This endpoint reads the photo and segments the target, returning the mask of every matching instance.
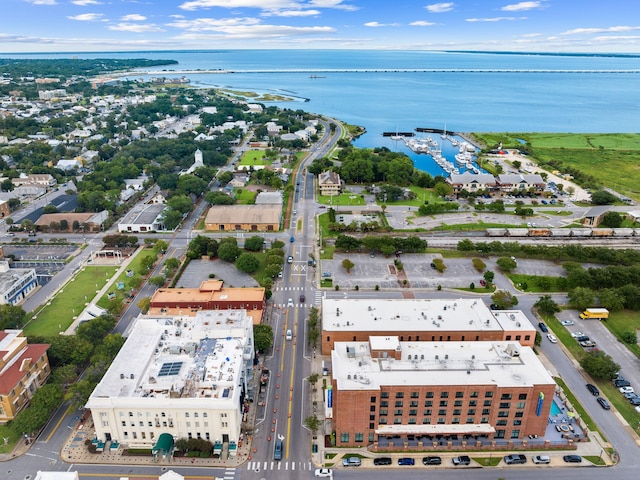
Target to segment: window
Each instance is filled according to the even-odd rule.
[[[517,418],[522,418],[524,413],[525,412],[520,411],[519,412],[515,412],[515,413],[514,417]]]
[[[501,396],[501,400],[510,400],[512,397],[512,395],[508,393],[503,393]]]
[[[401,424],[402,424],[402,417],[395,417],[394,420],[394,424],[398,425]]]
[[[431,424],[431,419],[428,417],[424,417],[422,423],[425,424]]]
[[[469,406],[477,406],[477,400],[470,400],[469,402]]]
[[[409,411],[409,415],[412,416],[416,416],[417,414],[417,409],[412,409],[410,410]]]
[[[374,421],[375,419],[375,415],[370,415],[369,418],[370,421]]]
[[[185,417],[188,418],[189,418],[190,414],[189,416],[189,412],[185,412]]]
[[[125,427],[126,427],[126,421],[121,421],[122,426]]]
[[[520,430],[518,429],[513,429],[511,433],[511,438],[519,438],[520,434]]]
[[[525,335],[525,341],[530,341],[531,336],[529,335]]]
[[[375,424],[373,423],[369,423],[369,429],[371,430],[375,429]],[[372,441],[371,436],[372,435],[374,434],[369,434],[370,436],[370,441]]]
[[[194,417],[198,418],[197,417],[199,416],[197,412],[195,414],[194,412]],[[226,414],[222,414],[225,416],[226,418]]]
[[[490,400],[485,400],[483,404],[485,406],[490,406],[492,405],[492,401]]]
[[[135,432],[132,432],[132,437],[134,440],[137,439],[137,432],[133,431]]]
[[[440,393],[440,398],[448,398],[449,396],[449,392],[444,391]]]
[[[426,400],[424,404],[425,407],[432,407],[433,405],[433,401],[429,400]]]
[[[509,412],[507,411],[499,411],[498,413],[498,417],[507,417],[509,416]]]
[[[224,428],[228,428],[228,422],[221,422],[221,427]]]
[[[414,417],[412,417],[408,419],[408,424],[409,424],[413,425],[416,424],[416,418]]]
[[[482,415],[489,415],[490,413],[490,409],[483,409],[482,411]]]
[[[380,417],[379,422],[382,425],[386,425],[387,423],[387,419],[385,418],[381,418]]]
[[[439,406],[442,407],[447,407],[448,405],[448,401],[446,400],[442,400],[439,402]]]
[[[516,408],[520,409],[524,409],[526,404],[526,402],[518,402]]]
[[[468,424],[473,424],[474,422],[474,417],[467,417],[466,422]]]
[[[483,424],[487,424],[489,421],[488,417],[482,417],[481,419],[481,423]]]
[[[382,416],[386,416],[388,414],[388,410],[384,409],[381,409],[379,415]]]
[[[368,438],[368,440],[371,444],[374,440],[374,435],[376,434],[372,433],[369,433]],[[373,427],[370,428],[373,429]]]
[[[510,402],[500,402],[499,407],[499,408],[504,409],[509,409],[510,407]]]
[[[486,391],[485,394],[485,398],[492,398],[493,396],[493,392],[491,391]]]
[[[423,413],[423,415],[428,416],[432,415],[432,410],[430,409],[425,409]]]
[[[477,391],[473,391],[472,393],[471,391],[470,397],[473,398],[477,398],[479,395]]]
[[[419,398],[419,396],[418,392],[411,392],[411,398]]]
[[[521,426],[522,424],[522,420],[514,420],[513,423],[514,426]]]
[[[506,339],[507,341],[511,340],[512,336],[510,335],[506,335]]]
[[[387,392],[381,392],[380,397],[383,398],[389,398],[389,393]]]
[[[371,405],[370,408],[370,412],[374,412],[376,411],[376,407],[375,405]]]
[[[455,398],[463,398],[465,393],[460,391],[455,393]]]
[[[441,409],[438,411],[438,415],[446,415],[447,413],[446,409]]]
[[[461,415],[461,410],[459,409],[454,409],[453,411],[453,415],[457,416]]]
[[[362,443],[364,440],[364,434],[362,433],[355,433],[355,442]]]
[[[388,401],[381,401],[380,404],[381,407],[388,407]]]
[[[522,336],[520,335],[516,335],[515,339],[517,340],[515,341],[520,341]]]
[[[370,398],[370,402],[373,403],[375,403],[377,398],[375,396],[371,396]]]
[[[346,443],[349,442],[349,433],[341,433],[341,434],[340,438],[342,443]]]
[[[507,424],[507,420],[503,420],[505,419],[501,420],[498,420],[496,423],[496,425],[501,426],[506,426]]]
[[[433,398],[434,396],[434,392],[430,391],[428,392],[426,392],[425,398]]]
[[[418,406],[418,402],[416,401],[411,401],[410,403],[410,407],[416,407]]]
[[[205,418],[209,416],[208,415],[205,411],[203,414],[203,418],[204,416]]]
[[[186,427],[190,427],[191,425],[191,423],[190,422],[186,422]]]
[[[452,422],[452,424],[459,424],[460,422],[460,418],[458,417],[453,417]]]
[[[131,412],[128,412],[128,416],[131,417],[133,417],[133,412],[129,411]]]
[[[438,422],[436,423],[441,424],[445,424],[445,418],[438,418]]]
[[[468,409],[467,414],[470,415],[475,415],[476,413],[476,409],[474,408],[470,408],[472,409]]]
[[[144,426],[144,421],[139,421],[139,426],[142,427]]]
[[[403,407],[403,401],[396,401],[395,403],[395,407]]]
[[[462,400],[455,400],[454,402],[454,406],[460,407],[461,405],[462,407]]]
[[[403,411],[401,409],[397,409],[394,411],[394,415],[398,416],[402,416],[403,415]]]
[[[404,398],[404,392],[396,392],[395,397],[396,398]]]
[[[153,425],[152,421],[148,421],[148,427],[152,427]]]

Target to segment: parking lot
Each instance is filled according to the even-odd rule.
[[[202,282],[209,279],[209,274],[215,274],[215,279],[220,280],[224,280],[225,287],[257,287],[260,285],[249,275],[236,269],[235,264],[218,259],[216,260],[192,260],[183,273],[176,287],[187,288],[198,288]]]

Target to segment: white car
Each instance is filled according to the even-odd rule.
[[[292,307],[294,306],[293,299],[291,298],[289,298],[287,303],[287,307]]]
[[[573,338],[577,338],[583,336],[584,334],[583,332],[577,331],[579,332],[575,332],[571,333],[571,335]]]
[[[315,477],[325,478],[329,478],[332,477],[332,470],[327,468],[317,468],[319,469],[315,469]]]
[[[574,325],[574,321],[572,320],[564,320],[560,323],[564,326],[570,326]]]
[[[629,393],[634,393],[634,388],[629,386],[625,387],[621,387],[620,386],[619,391],[624,394]]]
[[[550,333],[546,335],[548,339],[551,343],[557,343],[557,341],[558,341],[556,336]]]

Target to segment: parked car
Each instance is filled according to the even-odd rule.
[[[484,279],[480,279],[480,281],[479,282],[482,287],[485,287],[486,285],[486,281]]]
[[[634,388],[630,386],[619,387],[619,391],[624,394],[625,393],[634,393]]]
[[[359,467],[361,464],[361,459],[358,457],[345,457],[347,458],[343,458],[342,463],[344,467],[354,466]]]
[[[579,331],[571,333],[571,335],[573,338],[577,338],[582,336],[585,334],[582,332]]]
[[[607,400],[602,397],[598,397],[597,400],[597,401],[603,409],[608,410],[611,408]]]
[[[588,383],[587,385],[586,383],[586,387],[590,392],[593,396],[599,396],[599,392],[600,393],[597,387],[592,384]]]
[[[560,323],[564,326],[570,326],[574,325],[575,322],[572,320],[564,320]]]
[[[317,468],[319,469],[315,469],[315,477],[324,478],[329,478],[333,475],[331,469],[325,468]]]
[[[573,455],[567,455],[563,456],[563,460],[567,463],[581,463],[582,461],[582,457],[579,455],[571,454]]]
[[[423,465],[441,465],[442,461],[441,457],[437,456],[425,456],[427,457],[423,457],[422,461]]]
[[[288,264],[292,264],[293,262],[293,256],[288,256],[287,261]]]
[[[527,460],[526,456],[522,454],[509,454],[511,455],[504,456],[504,462],[509,465],[516,464],[525,464]]]
[[[403,457],[398,459],[398,465],[408,466],[412,466],[415,465],[415,460],[412,458],[407,457]]]
[[[457,466],[461,465],[463,466],[470,465],[471,460],[469,456],[465,455],[461,455],[463,456],[458,456],[453,458],[452,461],[453,465]]]
[[[590,341],[590,338],[588,336],[584,335],[580,336],[575,338],[578,343],[582,342],[586,342]]]
[[[631,405],[636,406],[640,405],[640,396],[636,397],[634,397],[629,399]]]
[[[548,340],[552,343],[557,343],[558,341],[557,337],[554,335],[550,333],[548,333],[547,336]]]
[[[614,382],[615,387],[619,388],[622,387],[626,387],[631,385],[629,381],[623,378],[618,378],[620,379],[616,379]]]
[[[539,325],[540,330],[544,333],[548,333],[549,331],[547,325],[543,322],[539,322],[538,327]]]
[[[377,466],[390,465],[392,464],[392,459],[389,457],[380,457],[378,458],[374,458],[373,463],[373,464]]]
[[[550,456],[544,455],[537,455],[532,457],[532,460],[534,464],[549,464],[551,460]]]

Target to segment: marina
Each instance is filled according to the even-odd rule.
[[[481,168],[476,164],[476,147],[454,132],[433,128],[417,128],[416,131],[423,134],[429,133],[436,134],[440,134],[439,138],[429,135],[417,137],[414,132],[383,132],[383,136],[389,137],[393,140],[402,141],[406,147],[414,153],[419,154],[425,154],[431,157],[434,163],[444,171],[445,176],[453,174],[458,174],[466,171],[477,174],[482,172]],[[448,143],[457,151],[452,158],[448,158],[443,152],[443,144]]]

